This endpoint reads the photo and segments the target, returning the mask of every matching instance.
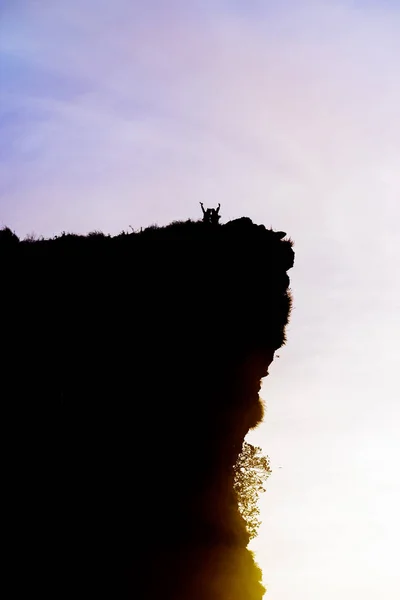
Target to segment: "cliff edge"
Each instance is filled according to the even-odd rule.
[[[49,240],[21,241],[7,229],[0,231],[2,350],[1,400],[5,414],[6,460],[6,521],[9,533],[8,571],[12,578],[15,597],[35,594],[43,599],[98,598],[157,600],[261,600],[264,592],[259,569],[247,547],[248,535],[233,492],[233,467],[247,432],[263,418],[263,408],[259,398],[260,379],[266,375],[275,352],[284,342],[291,304],[287,271],[293,266],[294,254],[291,241],[245,217],[222,225],[188,221],[112,237],[97,232],[84,236],[66,234]]]

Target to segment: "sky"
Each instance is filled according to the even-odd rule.
[[[244,215],[288,234],[295,241],[296,263],[290,274],[294,305],[286,346],[279,351],[260,392],[267,405],[265,422],[248,437],[270,456],[273,472],[260,502],[263,524],[253,547],[263,572],[269,600],[399,599],[400,491],[399,385],[400,283],[399,279],[400,189],[400,0],[145,0],[0,0],[0,221],[22,237],[31,233],[50,237],[65,230],[84,234],[97,228],[107,233],[201,216],[199,201],[210,207],[221,203],[222,223]]]

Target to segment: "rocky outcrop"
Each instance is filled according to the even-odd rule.
[[[4,354],[1,395],[5,415],[7,456],[6,491],[9,561],[16,598],[34,594],[43,598],[139,598],[145,600],[260,600],[264,592],[260,571],[247,547],[248,537],[233,491],[233,467],[247,432],[261,421],[264,411],[258,396],[261,378],[266,376],[275,351],[283,344],[291,303],[287,271],[293,266],[293,245],[283,232],[274,232],[243,218],[220,226],[188,221],[114,237],[99,234],[84,236],[65,235],[49,240],[22,242],[3,230],[0,234],[0,258],[2,266],[2,313],[4,321],[1,343]]]

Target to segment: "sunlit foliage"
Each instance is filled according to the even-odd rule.
[[[241,453],[239,455],[234,468],[235,476],[235,481],[234,488],[238,498],[239,510],[246,523],[247,529],[251,540],[256,536],[261,522],[259,518],[260,512],[258,505],[258,499],[260,494],[266,491],[264,485],[266,481],[271,473],[269,458],[263,455],[261,448],[248,443],[244,441]]]

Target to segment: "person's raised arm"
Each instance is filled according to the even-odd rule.
[[[201,208],[202,208],[203,216],[205,214],[205,210],[202,202],[200,202]]]
[[[220,206],[221,206],[219,202],[217,209],[216,208],[216,213],[219,214]]]

